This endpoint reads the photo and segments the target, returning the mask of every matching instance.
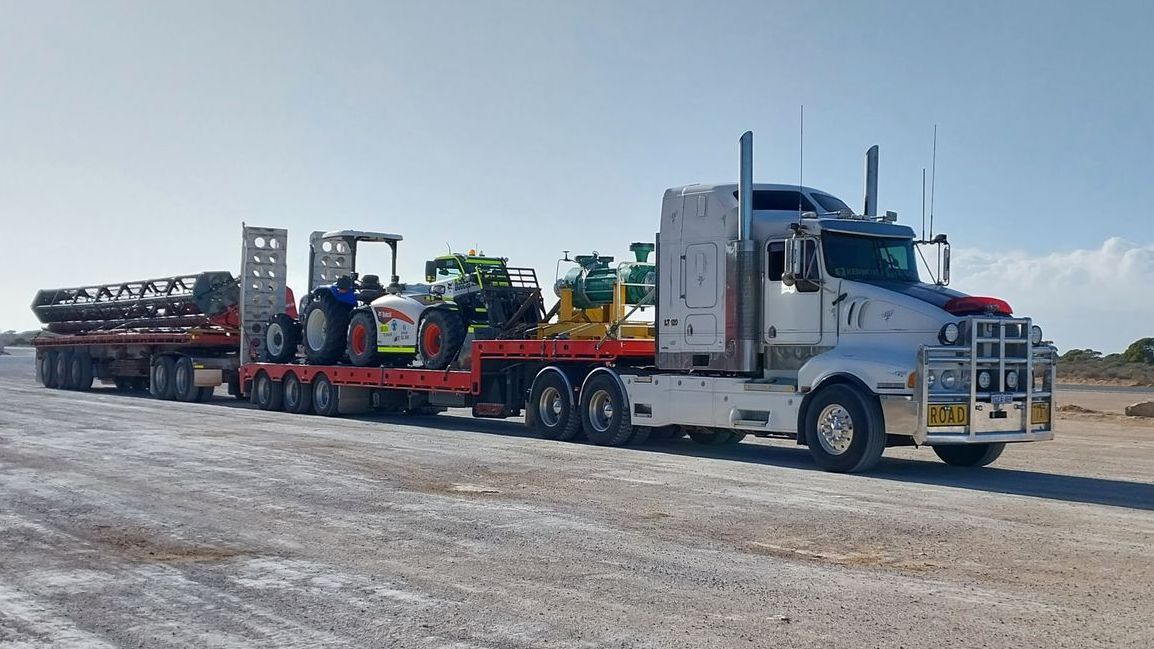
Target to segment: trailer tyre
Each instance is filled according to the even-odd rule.
[[[347,354],[352,364],[361,367],[379,366],[381,362],[377,349],[377,325],[376,320],[372,312],[368,310],[358,310],[351,316],[347,338]]]
[[[296,357],[297,349],[301,342],[301,325],[286,313],[278,313],[272,317],[266,326],[265,333],[265,355],[268,361],[274,363],[283,363],[290,362]]]
[[[805,424],[806,441],[815,462],[822,469],[834,472],[856,472],[868,470],[879,462],[886,446],[886,437],[883,417],[877,400],[846,384],[834,384],[819,390],[807,408]]]
[[[83,391],[91,390],[94,378],[93,373],[92,359],[87,352],[73,352],[69,367],[69,384],[72,389]]]
[[[323,372],[315,375],[312,381],[312,397],[314,412],[319,415],[332,417],[339,415],[339,390]]]
[[[950,465],[962,467],[982,467],[994,462],[1001,455],[1005,448],[1005,443],[992,443],[988,444],[960,445],[936,445],[931,447],[941,460]]]
[[[709,446],[722,446],[736,444],[743,440],[746,435],[745,433],[728,429],[718,428],[693,427],[687,431],[689,437],[696,443]]]
[[[456,358],[464,342],[467,332],[467,328],[460,314],[447,308],[434,308],[427,311],[420,323],[418,334],[418,351],[425,368],[437,370],[448,368]]]
[[[312,409],[312,396],[311,387],[303,383],[295,373],[291,371],[286,373],[282,381],[283,401],[284,409],[288,412],[299,414],[308,414]]]
[[[47,388],[55,388],[55,367],[57,351],[48,351],[37,357],[37,375],[41,385]]]
[[[575,438],[581,431],[581,418],[577,413],[570,385],[558,371],[550,370],[539,375],[533,384],[526,410],[527,423],[543,438],[554,440],[569,441]]]
[[[174,380],[176,361],[172,356],[161,356],[152,360],[150,373],[149,390],[151,395],[155,398],[163,400],[173,400],[175,396],[175,384]]]
[[[283,402],[283,384],[273,381],[266,371],[261,371],[254,377],[252,399],[259,409],[270,411],[282,410]]]
[[[301,317],[303,346],[309,363],[317,365],[329,365],[338,363],[345,353],[346,339],[350,316],[351,306],[339,301],[330,293],[325,293],[309,302]]]
[[[587,438],[595,444],[607,446],[620,446],[627,442],[634,432],[624,395],[615,377],[606,372],[597,372],[586,380],[581,390],[580,409],[582,424]]]
[[[70,351],[60,351],[56,357],[54,365],[54,387],[61,389],[72,389],[71,375],[71,368],[73,353]]]
[[[195,384],[195,368],[192,359],[186,356],[181,356],[175,363],[173,374],[174,395],[177,400],[184,402],[193,402],[199,399],[200,391]]]

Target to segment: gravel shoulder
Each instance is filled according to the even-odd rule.
[[[191,647],[318,646],[463,647],[1147,647],[1153,645],[1154,573],[1154,426],[1120,417],[1095,395],[1063,394],[1063,403],[1097,404],[1098,413],[1063,413],[1056,441],[1009,448],[994,467],[972,471],[944,466],[927,449],[891,449],[878,471],[860,477],[815,471],[804,448],[759,440],[716,451],[684,441],[628,450],[535,440],[515,421],[484,421],[461,417],[327,419],[257,411],[220,395],[212,404],[163,403],[101,391],[68,394],[34,387],[29,357],[0,357],[0,647],[186,646]]]

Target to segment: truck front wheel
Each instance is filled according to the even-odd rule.
[[[941,460],[952,466],[971,467],[978,467],[985,466],[995,461],[1002,453],[1005,447],[1005,443],[989,443],[991,444],[953,445],[936,445],[931,447]]]
[[[816,464],[824,470],[835,472],[856,472],[868,470],[878,463],[885,448],[886,440],[883,417],[877,400],[846,384],[835,384],[819,390],[808,407],[804,424],[807,444]]]

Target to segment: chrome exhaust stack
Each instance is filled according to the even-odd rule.
[[[736,285],[727,287],[727,299],[735,301],[730,312],[735,315],[735,340],[729,369],[740,372],[751,373],[760,372],[759,359],[759,327],[761,304],[759,247],[753,237],[752,229],[753,217],[753,133],[747,130],[739,139],[739,168],[738,201],[739,223],[738,238],[735,243]]]
[[[868,149],[866,156],[864,216],[871,217],[877,217],[878,172],[878,161],[879,149],[878,145],[874,145]]]

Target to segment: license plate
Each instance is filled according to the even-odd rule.
[[[1030,420],[1032,424],[1049,424],[1051,420],[1051,411],[1049,402],[1043,402],[1039,403],[1033,403],[1031,406],[1031,413]]]
[[[968,406],[964,404],[932,404],[928,406],[927,415],[927,425],[931,427],[940,426],[964,426],[968,424]]]
[[[997,405],[1009,404],[1013,402],[1013,395],[1010,393],[991,393],[991,403]]]

